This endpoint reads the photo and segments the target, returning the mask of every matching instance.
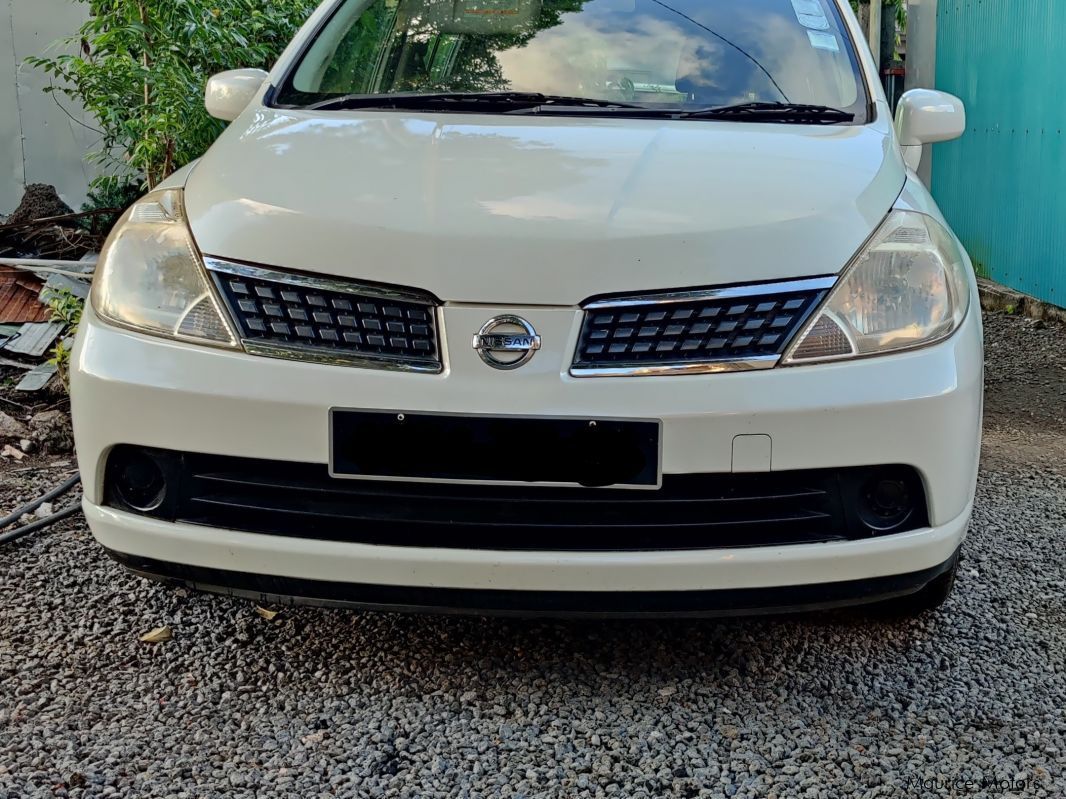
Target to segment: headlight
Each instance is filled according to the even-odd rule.
[[[892,212],[831,292],[825,304],[788,351],[782,364],[791,365],[892,352],[930,344],[949,336],[961,325],[971,300],[967,261],[952,235],[935,220],[921,213],[898,210]]]
[[[107,321],[144,333],[234,348],[239,345],[216,300],[186,220],[182,192],[172,189],[153,192],[133,205],[121,218],[103,249],[92,288],[92,303],[97,314]]]

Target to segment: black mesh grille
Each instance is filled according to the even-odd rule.
[[[327,466],[117,447],[109,458],[107,485],[108,504],[130,510],[116,487],[120,465],[130,452],[143,452],[160,466],[168,487],[164,503],[148,514],[157,518],[265,534],[397,546],[514,550],[655,550],[769,546],[851,540],[921,528],[927,524],[923,484],[914,469],[905,466],[865,467],[756,474],[703,474],[665,475],[661,490],[642,490],[483,485],[331,479]],[[878,518],[874,527],[863,520],[863,499],[881,477],[899,481],[913,500],[913,511],[888,525]]]
[[[258,345],[328,358],[389,362],[436,371],[441,368],[433,300],[427,294],[425,300],[414,300],[406,289],[400,296],[390,296],[389,289],[360,291],[360,286],[347,287],[340,281],[323,281],[315,283],[289,282],[274,273],[264,276],[249,274],[249,270],[240,274],[216,271],[212,273],[239,328],[246,345]]]
[[[751,296],[714,296],[710,293],[689,300],[672,296],[666,301],[605,300],[591,304],[587,311],[574,366],[576,371],[586,368],[689,364],[780,355],[805,321],[825,296],[827,288],[762,293]]]

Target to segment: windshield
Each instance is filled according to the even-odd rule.
[[[833,0],[341,0],[285,78],[274,99],[279,106],[301,107],[340,97],[452,93],[518,92],[593,99],[662,110],[717,107],[749,103],[815,104],[850,111],[862,122],[867,101],[852,45]],[[605,113],[610,109],[589,107],[581,113]]]

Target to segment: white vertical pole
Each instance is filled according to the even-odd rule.
[[[870,0],[868,40],[873,54],[874,62],[880,72],[882,14],[882,8],[883,0]]]

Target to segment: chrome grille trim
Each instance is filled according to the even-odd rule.
[[[376,369],[382,371],[413,372],[419,373],[438,374],[442,373],[442,367],[423,365],[396,360],[381,358],[368,358],[355,355],[332,354],[322,350],[309,347],[289,346],[282,346],[265,343],[257,343],[251,340],[242,340],[243,347],[248,354],[316,364]]]
[[[698,362],[683,364],[650,364],[642,366],[621,366],[613,367],[607,366],[585,367],[572,366],[570,372],[573,377],[612,377],[671,376],[736,372],[765,370],[774,368],[780,362],[781,356],[776,355],[741,359]]]
[[[608,298],[588,302],[581,305],[584,310],[598,310],[610,308],[622,308],[637,305],[651,305],[672,304],[705,300],[719,300],[806,291],[827,290],[832,288],[839,279],[838,274],[813,278],[705,289],[656,293]]]
[[[427,292],[420,292],[402,287],[387,286],[333,277],[308,275],[301,273],[280,271],[273,269],[229,261],[209,256],[204,256],[205,265],[209,271],[300,286],[317,289],[413,303],[434,307],[438,304],[434,297]]]

